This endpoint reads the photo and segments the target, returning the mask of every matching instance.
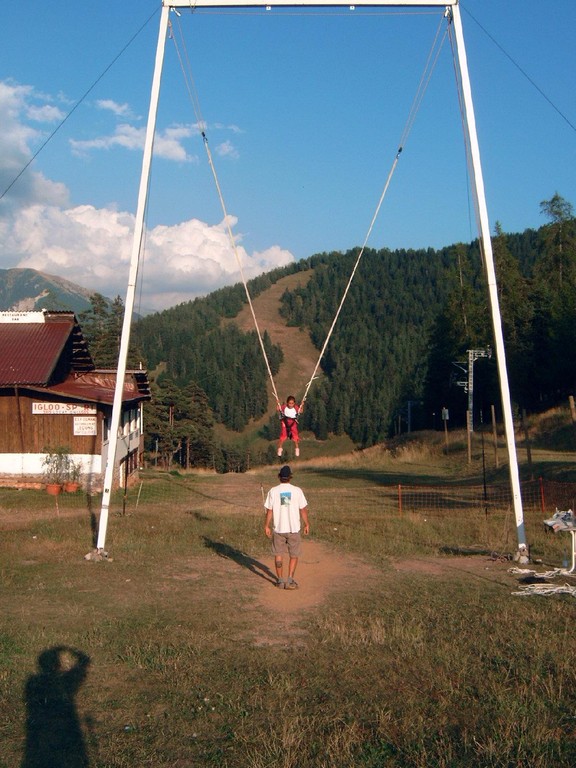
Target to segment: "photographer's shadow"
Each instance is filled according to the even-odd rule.
[[[86,677],[91,658],[81,651],[64,646],[56,646],[43,651],[38,657],[38,673],[30,676],[25,686],[25,696],[27,712],[25,751],[21,768],[85,768],[90,765],[84,737],[76,706],[75,698]]]

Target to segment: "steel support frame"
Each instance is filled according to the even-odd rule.
[[[348,7],[352,13],[356,7],[429,7],[444,8],[447,19],[454,27],[463,97],[477,221],[487,280],[494,334],[509,463],[510,479],[517,530],[518,548],[516,559],[523,563],[528,561],[528,549],[525,535],[519,475],[505,353],[489,224],[472,96],[459,2],[438,2],[434,0],[398,0],[394,2],[367,0],[357,0],[353,3],[336,0],[276,0],[270,4],[248,0],[162,0],[159,31],[141,174],[124,316],[105,473],[103,494],[97,542],[97,549],[102,552],[105,546],[111,494],[114,477],[117,441],[122,409],[122,397],[144,227],[161,79],[170,10],[175,9],[225,8],[244,7],[270,10],[274,7],[316,8],[321,7]]]

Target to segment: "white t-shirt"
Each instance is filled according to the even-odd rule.
[[[292,407],[284,406],[283,411],[284,415],[288,418],[294,419],[296,418],[298,414],[298,410],[294,407]]]
[[[296,533],[300,531],[301,524],[300,515],[300,510],[307,507],[307,501],[301,488],[295,486],[290,483],[282,483],[270,489],[267,496],[265,504],[265,509],[272,509],[273,513],[273,523],[274,531],[278,533]]]

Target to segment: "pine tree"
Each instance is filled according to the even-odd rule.
[[[84,336],[88,343],[92,357],[97,367],[106,368],[116,368],[118,364],[124,314],[124,305],[121,297],[117,296],[111,303],[99,293],[94,293],[90,298],[91,308],[79,314],[79,321]],[[131,333],[127,364],[128,368],[137,368],[144,363],[144,356],[137,346]]]
[[[533,381],[530,375],[530,371],[534,364],[534,354],[532,330],[534,315],[534,306],[530,296],[528,280],[522,276],[518,260],[513,257],[508,247],[507,237],[503,232],[500,223],[496,221],[495,234],[492,240],[503,334],[506,350],[506,357],[511,389],[516,402],[523,406],[530,405],[534,398]]]
[[[576,365],[573,355],[566,353],[576,345],[576,223],[572,206],[557,193],[549,200],[540,203],[542,213],[552,220],[541,231],[542,256],[534,266],[535,324],[534,335],[536,380],[539,384],[540,398],[543,403],[550,404],[573,392],[576,384]]]

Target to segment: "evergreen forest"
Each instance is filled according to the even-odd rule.
[[[448,409],[451,427],[465,425],[467,402],[465,370],[468,350],[494,350],[489,296],[479,241],[433,250],[365,250],[321,364],[321,375],[310,389],[300,426],[323,441],[331,435],[348,435],[359,448],[374,445],[399,431],[442,428],[442,409]],[[154,399],[147,409],[147,444],[166,464],[212,466],[221,471],[245,469],[242,451],[215,437],[217,424],[240,436],[270,411],[271,417],[260,431],[260,437],[275,440],[274,404],[267,401],[267,368],[256,332],[244,333],[232,322],[246,302],[244,286],[239,284],[138,320],[133,326],[131,361],[142,361],[151,373]],[[497,222],[492,241],[511,395],[515,411],[535,412],[554,406],[575,392],[576,376],[576,222],[572,205],[557,193],[539,205],[546,222],[540,229],[507,235]],[[321,350],[359,253],[354,251],[317,254],[248,282],[250,297],[255,298],[287,274],[312,269],[307,285],[282,294],[281,313],[287,325],[302,329]],[[121,299],[107,307],[97,295],[81,322],[97,365],[113,364],[106,357],[117,353]],[[474,422],[489,421],[491,404],[501,416],[496,360],[486,354],[474,364]],[[272,376],[284,362],[284,351],[261,329]],[[265,461],[274,456],[273,449],[259,459]]]

